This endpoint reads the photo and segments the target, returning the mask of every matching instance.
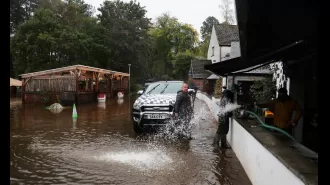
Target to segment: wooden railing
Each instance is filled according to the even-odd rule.
[[[76,80],[75,76],[57,76],[55,77],[35,77],[27,82],[25,88],[25,92],[57,92],[72,91],[72,92],[76,91]]]

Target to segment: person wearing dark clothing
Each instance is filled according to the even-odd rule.
[[[227,104],[232,103],[233,103],[234,99],[234,94],[232,91],[225,89],[222,93],[222,95],[219,106],[220,106],[220,112],[218,115],[218,128],[215,135],[213,145],[217,148],[219,148],[219,143],[221,139],[221,148],[227,149],[231,149],[230,148],[227,144],[226,134],[227,136],[229,129],[229,120],[231,116],[232,118],[232,112],[222,112],[221,109],[224,109]]]
[[[195,83],[192,82],[189,86],[189,89],[193,89],[195,91],[191,93],[192,98],[192,102],[194,103],[196,96],[198,88],[195,84]]]
[[[296,127],[297,124],[302,115],[302,111],[300,106],[299,106],[298,102],[289,96],[286,89],[281,87],[278,91],[278,98],[267,103],[264,103],[256,104],[256,106],[264,108],[268,108],[274,113],[273,122],[274,126],[284,130],[290,134],[292,135],[292,131],[294,127]]]
[[[189,127],[189,123],[192,117],[193,110],[192,107],[190,97],[188,94],[188,85],[184,83],[182,87],[182,90],[178,91],[176,98],[176,101],[174,107],[174,119],[180,120],[178,121],[182,124],[183,124],[184,127],[187,128]]]

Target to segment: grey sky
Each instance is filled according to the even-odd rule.
[[[179,21],[190,24],[199,32],[203,21],[209,16],[213,16],[217,18],[221,22],[224,20],[220,14],[220,10],[219,6],[222,0],[137,0],[141,5],[146,7],[148,17],[154,19],[159,16],[163,13],[167,12],[171,15],[177,17]],[[93,5],[96,9],[102,4],[104,0],[85,0],[86,3]],[[122,0],[128,2],[130,0]]]

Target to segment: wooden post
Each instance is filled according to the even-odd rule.
[[[113,91],[113,74],[110,79],[110,97],[112,97]]]
[[[111,95],[111,81],[112,75],[110,75],[108,79],[108,86],[109,98],[113,97]]]
[[[78,92],[79,86],[79,78],[77,72],[75,76],[76,80],[76,94]]]
[[[26,86],[25,82],[26,80],[24,77],[22,80],[22,88],[21,92],[22,96],[22,104],[26,103],[25,102],[25,84]]]
[[[122,87],[122,80],[123,82],[122,78],[123,79],[121,75],[120,77],[120,90]]]
[[[95,92],[98,92],[99,86],[99,72],[97,72],[96,75],[96,86],[95,84],[96,89]]]
[[[78,104],[77,101],[78,103],[78,99],[79,95],[78,97],[79,93],[79,81],[78,70],[76,70],[76,75],[75,73],[76,79],[76,94],[75,103]]]

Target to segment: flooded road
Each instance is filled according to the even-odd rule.
[[[54,113],[41,106],[23,105],[17,103],[11,104],[10,117],[10,178],[11,184],[142,184],[160,185],[165,184],[196,184],[247,185],[251,184],[239,161],[231,150],[224,152],[215,152],[211,144],[216,127],[215,121],[205,104],[196,99],[195,106],[195,117],[193,121],[193,129],[192,140],[165,139],[163,134],[151,133],[144,136],[136,136],[131,125],[130,110],[135,98],[126,98],[122,101],[108,100],[106,104],[77,105],[78,119],[72,119],[72,107],[65,108],[59,113]]]

